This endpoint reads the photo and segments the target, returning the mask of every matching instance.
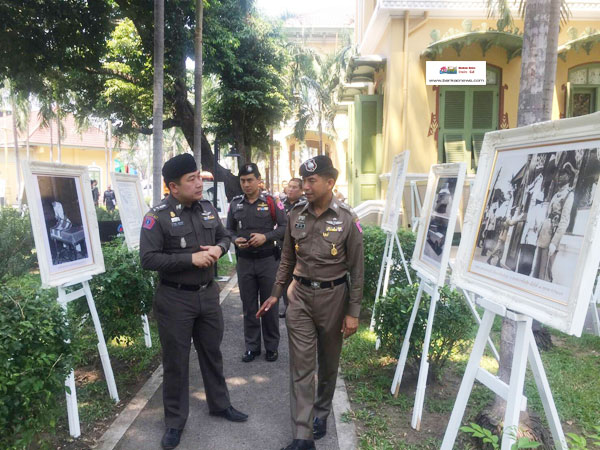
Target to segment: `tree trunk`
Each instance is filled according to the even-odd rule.
[[[269,165],[269,170],[270,168],[269,177],[269,188],[272,194],[274,191],[274,164],[275,159],[274,150],[274,136],[273,129],[271,129],[270,132],[270,142]]]
[[[26,153],[27,161],[31,160],[30,159],[30,141],[29,136],[30,134],[29,117],[27,117],[26,133]]]
[[[555,33],[549,30],[550,25],[556,26],[556,37],[558,33],[558,21],[552,23],[551,12],[556,0],[527,0],[525,13],[521,71],[517,126],[524,126],[550,119],[553,89],[555,77],[557,48],[556,41],[552,42],[548,38]],[[512,320],[505,318],[502,323],[499,368],[498,376],[504,383],[509,383],[514,352],[516,325]],[[553,448],[551,437],[538,418],[526,411],[521,414],[518,436],[526,435],[532,439],[543,444],[544,448]],[[489,429],[497,430],[500,434],[506,405],[504,400],[497,396],[492,406],[481,412],[476,419],[477,423]],[[548,70],[549,64],[553,64],[552,68]],[[549,59],[555,61],[550,63]]]
[[[50,120],[49,119],[48,126],[50,134],[50,152],[49,156],[50,162],[53,162],[53,138],[52,125],[52,121]]]
[[[20,161],[18,140],[17,119],[16,117],[17,111],[15,96],[14,92],[11,87],[11,96],[12,118],[12,124],[14,141],[15,155],[15,160],[17,183],[17,203],[20,203],[21,193],[21,178]]]
[[[57,104],[57,107],[57,141],[58,157],[57,159],[60,164],[62,157],[62,152],[61,131],[61,126],[60,109]]]
[[[546,52],[546,57],[544,73],[543,100],[544,105],[543,114],[540,121],[551,120],[556,77],[558,40],[560,25],[560,18],[561,0],[550,0],[550,12]]]
[[[162,182],[161,175],[163,155],[162,141],[163,139],[163,95],[164,73],[164,0],[154,0],[154,77],[153,92],[154,96],[153,103],[153,174],[152,178],[153,192],[152,204],[156,205],[161,201],[162,195]]]
[[[245,164],[253,161],[252,160],[251,149],[246,146],[244,132],[244,114],[239,112],[233,112],[232,115],[232,132],[235,145],[238,152],[241,156],[240,164]]]
[[[193,155],[201,171],[202,166],[201,158],[202,124],[202,79],[203,69],[202,65],[203,61],[202,46],[203,20],[203,0],[196,0],[196,16],[195,39],[195,58],[194,81],[195,100],[194,109],[194,140]]]
[[[323,138],[322,121],[321,102],[319,102],[319,117],[318,121],[319,141],[319,146],[318,153],[319,155],[323,155]]]

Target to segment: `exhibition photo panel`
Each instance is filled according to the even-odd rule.
[[[402,198],[406,176],[410,152],[407,150],[394,157],[390,179],[387,192],[381,227],[385,232],[396,233],[398,228],[398,222],[402,209]]]
[[[471,197],[465,223],[469,224],[463,235],[457,259],[456,281],[459,286],[472,290],[517,312],[522,312],[546,324],[571,334],[580,334],[600,259],[598,228],[599,202],[598,182],[600,178],[600,133],[596,116],[543,123],[517,129],[488,133],[482,153],[482,160]]]
[[[119,208],[119,213],[127,245],[130,250],[138,248],[143,218],[149,208],[146,204],[144,199],[140,181],[137,175],[112,172],[112,179]]]

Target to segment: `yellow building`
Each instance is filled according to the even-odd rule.
[[[60,152],[58,144],[58,131],[55,121],[52,127],[52,136],[49,128],[41,126],[37,113],[33,111],[30,115],[29,125],[26,130],[18,132],[18,145],[20,162],[29,159],[33,161],[58,162],[74,165],[80,165],[88,167],[91,179],[97,180],[100,196],[110,183],[110,172],[115,169],[114,158],[121,149],[117,140],[113,138],[109,147],[106,132],[98,127],[91,125],[83,129],[79,129],[73,116],[69,115],[62,119]],[[23,177],[21,171],[21,187],[17,185],[16,157],[11,114],[0,118],[0,142],[3,148],[3,156],[0,160],[0,189],[0,201],[5,205],[13,205],[18,203],[19,194],[23,189]]]
[[[484,132],[516,126],[520,77],[523,21],[515,20],[515,29],[498,31],[496,18],[487,18],[486,1],[422,0],[357,0],[355,31],[358,53],[351,61],[347,71],[345,88],[340,99],[349,103],[350,130],[349,151],[351,156],[348,168],[350,201],[354,206],[366,200],[382,198],[385,187],[381,175],[390,171],[393,156],[407,149],[411,151],[409,172],[417,176],[428,174],[431,164],[465,160],[471,172],[475,172]],[[560,32],[552,119],[570,117],[600,110],[600,44],[600,0],[569,2],[572,16]],[[483,86],[426,86],[425,67],[429,60],[448,61],[487,61],[487,84]],[[515,10],[512,17],[519,18]]]

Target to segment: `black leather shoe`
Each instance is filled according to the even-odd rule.
[[[163,449],[172,449],[176,448],[179,444],[181,435],[183,430],[180,430],[172,428],[167,428],[165,432],[161,441],[161,446],[162,444]]]
[[[278,358],[278,351],[266,351],[266,353],[265,357],[266,361],[273,362],[277,360]]]
[[[228,420],[234,422],[243,422],[248,419],[248,415],[245,414],[237,410],[232,406],[229,407],[221,411],[211,412],[208,414],[215,416],[223,417]]]
[[[294,439],[291,444],[286,447],[281,449],[282,450],[315,450],[316,448],[313,440]]]
[[[261,353],[261,351],[255,351],[247,350],[242,357],[242,361],[245,362],[250,362],[254,360],[257,355],[258,357]]]
[[[321,419],[317,417],[314,418],[313,427],[313,435],[315,440],[317,440],[322,438],[326,435],[327,431],[327,419]]]

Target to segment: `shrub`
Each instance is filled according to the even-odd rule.
[[[36,259],[33,251],[34,245],[29,214],[22,215],[18,210],[11,208],[0,208],[0,254],[3,255],[3,260],[0,266],[0,282],[11,276],[19,276],[28,272],[36,265]]]
[[[120,221],[120,214],[118,209],[116,208],[111,211],[110,211],[103,207],[97,206],[96,209],[97,220],[100,222],[101,221]]]
[[[0,371],[0,448],[23,448],[29,445],[40,431],[47,432],[55,427],[55,418],[61,414],[58,410],[64,408],[56,399],[62,397],[65,391],[64,383],[71,366],[71,359],[69,346],[65,341],[69,336],[62,309],[57,302],[56,290],[43,290],[39,287],[41,283],[39,276],[24,276],[17,279],[12,279],[0,287]]]
[[[440,299],[437,303],[429,351],[429,358],[432,376],[438,375],[453,352],[463,351],[468,339],[471,338],[475,324],[463,295],[444,286],[440,291]],[[394,358],[398,357],[408,325],[418,290],[418,284],[402,287],[395,286],[390,289],[387,296],[378,302],[375,314],[376,318],[375,331],[381,342],[381,350],[386,354]],[[430,303],[429,296],[424,293],[421,300],[411,336],[411,343],[408,355],[407,362],[416,368],[420,363]]]
[[[374,303],[383,255],[385,249],[386,235],[379,226],[363,226],[364,255],[364,264],[365,268],[364,279],[364,285],[362,309],[371,311]],[[416,238],[413,232],[400,229],[398,234],[403,251],[408,264],[411,277],[414,282],[416,278],[416,274],[410,266],[410,259],[412,256]],[[403,286],[408,284],[408,282],[402,262],[396,246],[393,254],[395,263],[390,273],[389,286]]]
[[[122,239],[116,239],[108,243],[103,244],[102,248],[105,262],[106,272],[94,277],[90,284],[92,293],[101,322],[104,335],[107,340],[118,339],[123,336],[138,336],[142,331],[142,324],[140,316],[149,312],[152,306],[154,273],[143,270],[140,263],[138,251],[128,251]],[[80,318],[89,314],[87,303],[83,300],[74,303],[74,312]]]

